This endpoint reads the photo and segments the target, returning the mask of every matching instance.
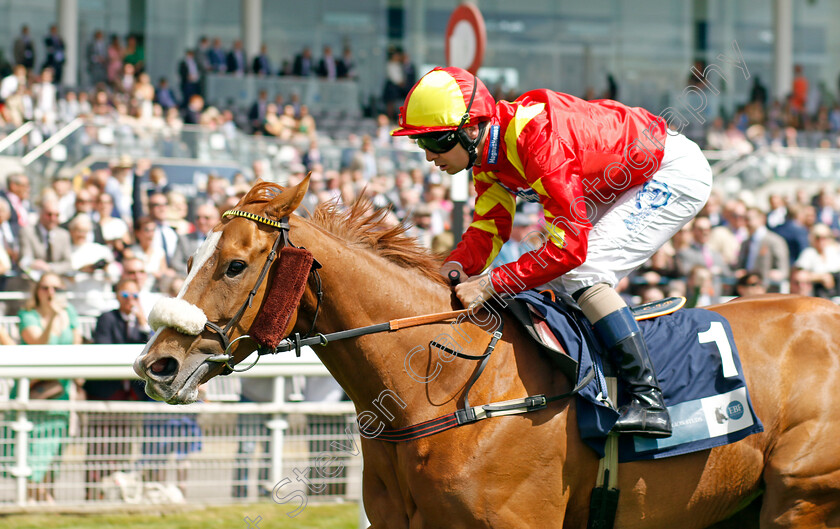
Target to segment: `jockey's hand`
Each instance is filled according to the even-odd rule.
[[[473,276],[455,287],[455,292],[457,297],[465,307],[473,309],[480,307],[486,301],[496,294],[489,276],[490,275],[484,274],[483,275]]]
[[[466,276],[462,267],[459,263],[450,261],[444,263],[440,269],[441,275],[449,281],[450,280],[449,275],[450,271],[455,271],[459,272],[462,279],[466,277]]]

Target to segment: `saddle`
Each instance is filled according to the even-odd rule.
[[[576,380],[579,374],[579,363],[567,353],[546,319],[535,307],[524,299],[517,297],[508,301],[507,311],[515,317],[541,349],[565,375],[572,380]],[[683,307],[687,299],[683,297],[671,297],[631,307],[631,311],[637,321],[646,320],[673,313]],[[560,297],[567,308],[582,324],[590,332],[587,337],[588,342],[600,350],[596,337],[591,333],[591,326],[572,298],[567,295],[562,295],[553,291],[547,290],[539,293],[554,302]],[[608,365],[604,369],[609,375],[611,371]]]

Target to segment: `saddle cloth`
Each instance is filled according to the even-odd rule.
[[[619,461],[624,462],[669,457],[707,449],[735,442],[764,429],[753,410],[731,329],[726,319],[714,312],[703,309],[683,309],[673,313],[638,322],[650,349],[650,355],[671,416],[674,435],[663,439],[653,439],[624,435],[619,438]],[[607,435],[619,416],[607,402],[607,398],[619,406],[629,401],[619,377],[618,396],[608,395],[604,374],[606,355],[593,333],[591,326],[576,307],[559,297],[556,301],[535,291],[525,291],[514,298],[527,304],[543,317],[569,356],[578,363],[575,383],[580,382],[590,369],[594,369],[596,376],[581,392],[576,400],[578,423],[582,439],[603,458]],[[607,370],[612,371],[610,362],[606,362]]]

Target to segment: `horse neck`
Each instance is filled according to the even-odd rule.
[[[394,319],[453,310],[451,293],[446,287],[429,279],[417,270],[403,268],[366,249],[354,248],[330,236],[320,234],[307,242],[307,247],[324,267],[320,271],[324,299],[316,323],[316,332],[324,334],[387,322]],[[397,417],[396,423],[404,422],[415,415],[427,418],[430,401],[453,403],[475,366],[471,361],[455,366],[447,365],[445,375],[436,380],[434,389],[410,377],[404,368],[406,357],[413,348],[422,346],[425,354],[417,356],[417,365],[425,370],[429,342],[440,334],[449,332],[450,321],[438,324],[420,326],[395,332],[385,332],[334,342],[325,347],[317,346],[313,349],[360,410],[371,409],[371,404],[385,392],[396,395],[409,406],[401,411],[396,405],[388,405],[388,409]],[[308,331],[314,309],[313,281],[310,280],[308,291],[303,300],[296,331]]]

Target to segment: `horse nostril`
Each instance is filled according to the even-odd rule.
[[[177,370],[178,365],[174,358],[170,357],[166,357],[160,359],[151,365],[150,368],[151,374],[157,378],[163,378],[174,374]]]

